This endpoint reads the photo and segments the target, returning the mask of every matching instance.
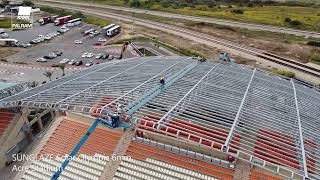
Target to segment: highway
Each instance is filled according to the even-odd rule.
[[[210,18],[195,16],[189,16],[163,12],[147,10],[133,8],[121,7],[117,6],[105,5],[90,3],[83,3],[66,1],[46,0],[38,0],[34,2],[47,2],[65,4],[86,7],[104,8],[114,10],[130,12],[139,13],[158,16],[170,18],[173,18],[193,21],[198,22],[203,22],[211,24],[215,24],[234,27],[250,29],[251,30],[259,30],[272,32],[285,33],[300,36],[302,36],[320,38],[320,33],[318,32],[307,31],[291,29],[273,26],[269,25],[265,25],[249,23],[241,22],[230,20],[218,19],[214,18]]]

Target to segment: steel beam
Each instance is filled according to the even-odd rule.
[[[19,101],[23,101],[25,99],[36,96],[44,92],[47,92],[51,90],[52,89],[59,87],[68,83],[89,75],[101,70],[107,68],[112,65],[119,63],[121,61],[117,61],[119,62],[108,64],[107,66],[103,66],[103,67],[98,69],[91,72],[89,72],[73,79],[67,81],[61,84],[59,84],[50,88],[49,88],[45,90],[24,98]],[[10,96],[6,98],[0,100],[0,103],[4,101],[9,98],[12,98],[13,97],[21,94],[25,92],[23,91],[19,93],[18,93],[13,96]],[[72,73],[71,75],[73,75]]]
[[[167,113],[163,116],[162,117],[156,124],[158,131],[160,128],[159,124],[160,124],[164,121],[165,121],[166,118],[169,117],[169,116],[177,107],[183,100],[185,100],[186,96],[187,98],[189,94],[196,88],[197,88],[200,83],[212,72],[215,67],[219,65],[218,63],[217,65],[213,66],[197,83],[180,99]]]
[[[291,80],[292,86],[293,88],[295,101],[297,117],[298,127],[299,131],[300,145],[302,157],[303,165],[304,174],[305,178],[308,178],[308,173],[307,164],[305,148],[304,143],[302,128],[300,116],[298,100],[295,85],[292,79]]]
[[[146,81],[137,86],[128,92],[119,97],[111,102],[100,108],[102,110],[109,106],[110,105],[118,101],[119,100],[120,100],[126,96],[133,92],[145,84],[151,81],[155,78],[159,76],[165,72],[172,68],[178,64],[182,62],[180,61],[178,61],[178,62],[172,65],[159,73],[154,76],[150,78]],[[100,111],[100,112],[101,113],[103,111]]]
[[[145,94],[135,101],[131,103],[127,106],[125,110],[127,115],[130,115],[137,111],[140,108],[146,103],[155,97],[163,91],[165,90],[175,82],[189,72],[199,64],[197,63],[192,63],[186,67],[175,74],[168,78],[163,86],[162,85],[158,85],[154,88],[145,93]]]
[[[228,135],[225,142],[223,147],[223,151],[227,151],[227,147],[228,147],[232,137],[232,135],[238,122],[240,115],[241,111],[247,96],[253,80],[256,70],[255,68],[252,74],[249,82],[247,88],[243,97],[240,105],[235,118],[231,127]]]
[[[130,68],[115,75],[111,77],[109,77],[109,78],[99,82],[100,83],[94,84],[96,85],[90,86],[90,87],[76,93],[70,96],[55,103],[56,105],[62,102],[75,96],[92,88],[105,82],[110,80],[111,79],[116,77],[135,68],[149,61],[153,60],[154,59],[149,59],[151,60],[143,61],[143,62],[136,65]]]

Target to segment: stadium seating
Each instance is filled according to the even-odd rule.
[[[255,156],[264,160],[274,163],[292,167],[293,168],[298,170],[300,169],[299,162],[296,158],[297,157],[297,153],[295,149],[293,147],[295,146],[294,141],[294,140],[286,135],[281,134],[281,133],[269,130],[259,129],[258,132],[260,135],[257,136],[256,141],[254,153]]]
[[[281,178],[280,178],[267,174],[259,172],[253,171],[252,170],[250,180],[285,180]]]
[[[160,128],[163,132],[159,131],[155,131],[155,126],[156,122],[160,120],[160,117],[152,115],[147,115],[144,119],[140,121],[140,126],[137,126],[141,129],[168,135],[173,137],[177,137],[178,130],[179,132],[179,137],[184,139],[188,139],[194,142],[198,143],[215,148],[221,150],[224,143],[228,135],[228,132],[218,128],[210,127],[210,129],[206,127],[195,124],[190,122],[186,122],[181,120],[173,119],[171,120]],[[236,153],[239,148],[240,142],[240,136],[237,135],[232,138],[229,152]],[[200,143],[200,138],[203,138],[201,142]]]
[[[49,139],[49,140],[43,148],[41,153],[57,154],[69,154],[76,145],[87,131],[89,127],[89,125],[76,122],[68,120],[63,120]],[[111,155],[113,150],[121,136],[121,133],[117,133],[109,131],[106,129],[97,128],[92,134],[77,154],[87,154],[93,156],[96,152],[107,155]]]
[[[6,109],[0,109],[0,137],[2,136],[6,129],[14,118],[15,116],[15,114],[14,113],[9,111]]]
[[[225,168],[192,158],[180,155],[150,146],[135,142],[131,142],[126,154],[134,159],[128,160],[123,162],[118,170],[120,172],[119,177],[121,177],[120,173],[128,171],[124,169],[136,169],[141,173],[137,176],[151,176],[157,173],[156,177],[162,177],[169,176],[175,172],[179,172],[180,173],[179,177],[181,178],[185,176],[193,176],[190,174],[194,174],[194,179],[209,179],[213,177],[224,179],[232,179],[235,170]],[[145,172],[143,169],[149,166],[151,167],[155,166],[159,167],[152,170],[156,172]],[[175,175],[172,175],[172,179],[174,179]],[[204,178],[198,178],[202,176]],[[166,174],[166,169],[168,171]],[[132,172],[127,172],[130,174]],[[184,172],[188,171],[189,173]]]
[[[64,119],[60,123],[41,150],[37,157],[39,159],[32,162],[30,169],[23,175],[23,179],[50,179],[54,173],[62,163],[63,161],[62,157],[69,154],[79,142],[90,126],[91,125]],[[72,160],[63,172],[60,179],[78,179],[82,180],[91,179],[99,179],[107,162],[107,156],[110,156],[113,152],[122,134],[121,132],[117,132],[111,131],[105,128],[100,128],[98,127],[92,134],[82,147],[77,154],[77,158],[72,159]],[[81,158],[80,154],[89,157],[94,157],[96,158],[85,159]],[[49,158],[43,158],[45,157],[51,157]]]

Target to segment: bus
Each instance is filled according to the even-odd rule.
[[[117,25],[113,24],[110,24],[110,25],[103,27],[102,29],[106,31],[111,28]]]
[[[116,35],[117,34],[121,31],[120,26],[116,25],[118,26],[115,26],[107,30],[106,35],[107,33],[107,36],[111,37]]]
[[[77,19],[73,19],[67,22],[67,26],[70,27],[76,26],[81,24],[82,23],[82,19],[80,18],[75,18]]]
[[[91,33],[92,33],[96,30],[94,29],[90,29],[83,32],[83,33],[85,36],[90,34]]]

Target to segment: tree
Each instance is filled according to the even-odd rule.
[[[129,0],[129,3],[130,7],[136,7],[137,8],[141,6],[141,4],[140,0]]]
[[[288,17],[286,17],[284,21],[288,23],[290,23],[292,20]]]
[[[65,64],[59,64],[59,67],[62,71],[62,76],[65,76]]]
[[[29,6],[33,7],[34,5],[34,3],[29,0],[24,0],[22,4],[24,6]]]
[[[1,4],[3,7],[7,5],[9,5],[9,1],[7,0],[2,0]]]
[[[230,12],[237,14],[244,14],[244,11],[241,9],[234,9]]]
[[[297,20],[292,20],[292,22],[291,20],[289,24],[292,26],[299,26],[303,24],[299,21]]]
[[[47,79],[48,77],[51,82],[52,79],[53,71],[46,71],[43,75],[47,77]]]

